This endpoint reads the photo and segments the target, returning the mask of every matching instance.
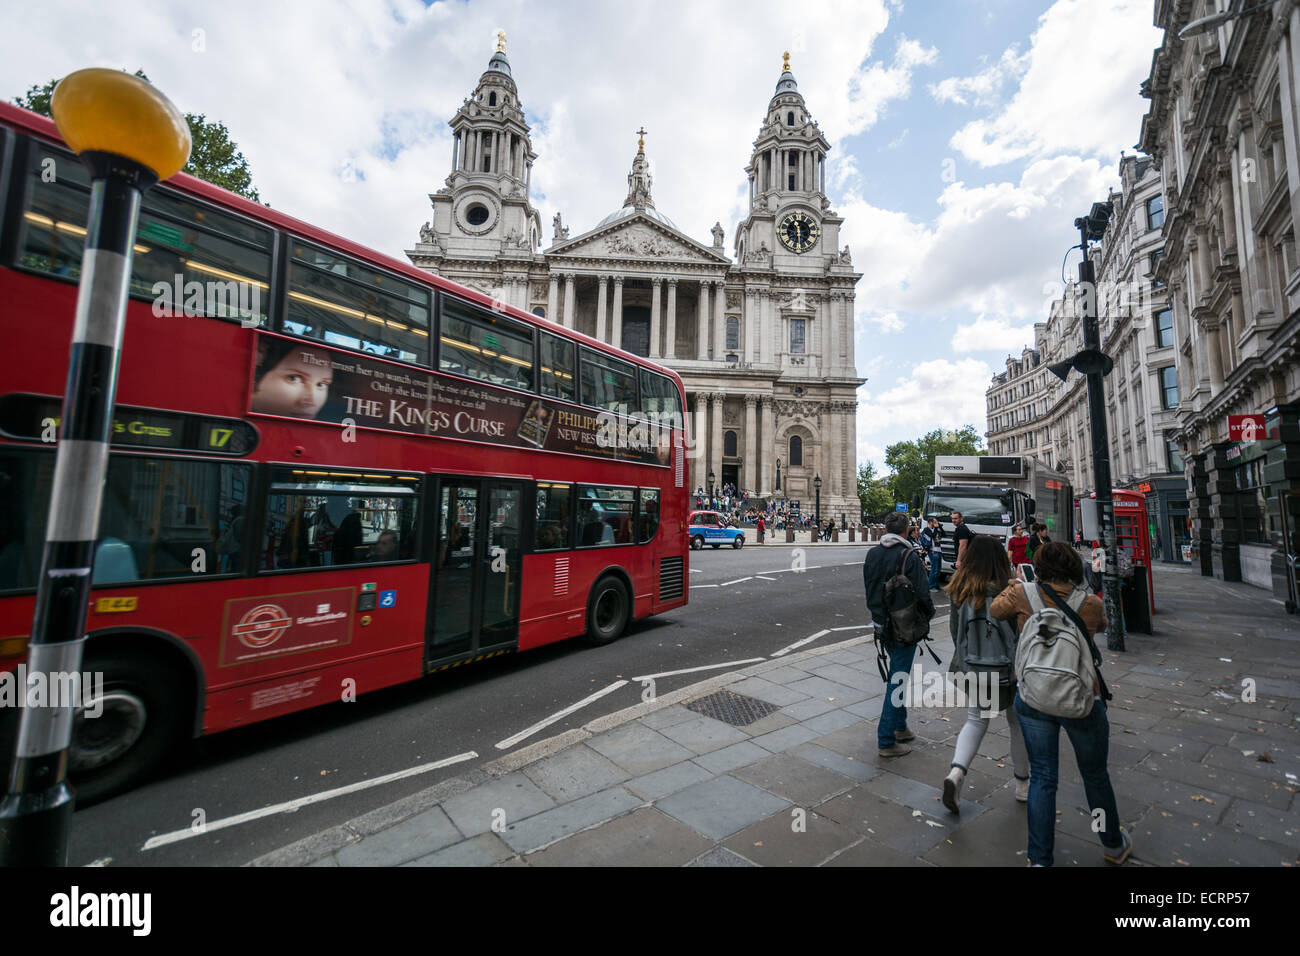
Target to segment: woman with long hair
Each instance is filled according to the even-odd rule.
[[[950,772],[943,782],[943,805],[952,812],[959,812],[959,797],[971,761],[986,734],[992,712],[1004,711],[1007,715],[1017,801],[1027,802],[1029,789],[1029,762],[1019,723],[1011,703],[1014,693],[1014,663],[1018,633],[1010,623],[990,617],[991,601],[1015,580],[1007,551],[996,537],[976,534],[967,547],[962,564],[946,587],[952,603],[949,624],[955,648],[950,669],[967,688],[977,688],[976,700],[969,701],[967,719],[958,736]]]

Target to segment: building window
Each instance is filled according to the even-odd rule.
[[[789,443],[789,453],[788,458],[790,467],[800,467],[803,465],[802,456],[802,440],[800,436],[791,436]]]
[[[1155,315],[1155,335],[1157,347],[1165,347],[1174,345],[1173,321],[1172,308],[1166,308]]]
[[[737,434],[734,430],[729,430],[724,433],[724,447],[723,451],[724,457],[738,457],[738,441]]]
[[[1168,409],[1178,408],[1179,403],[1179,397],[1177,371],[1176,366],[1168,366],[1160,369],[1163,408]]]
[[[795,122],[794,111],[787,112],[787,126],[794,126]]]
[[[532,314],[541,318],[546,318],[546,312],[545,308],[541,306],[537,306],[532,309]]]
[[[805,351],[805,319],[791,319],[790,330],[790,352],[793,354],[803,354]]]
[[[739,319],[735,316],[728,316],[726,319],[726,350],[735,350],[739,349]]]
[[[1164,220],[1163,195],[1157,195],[1148,200],[1146,204],[1146,210],[1148,226],[1148,230],[1153,230],[1161,227]]]
[[[1171,472],[1182,472],[1184,469],[1184,464],[1182,459],[1178,442],[1172,439],[1167,441],[1166,448],[1167,470]]]
[[[495,92],[491,92],[489,95],[489,107],[495,107],[497,98]]]

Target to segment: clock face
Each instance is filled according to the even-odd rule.
[[[811,249],[816,243],[820,234],[820,228],[816,221],[802,212],[793,212],[783,218],[778,225],[778,235],[782,243],[793,252],[801,254]]]

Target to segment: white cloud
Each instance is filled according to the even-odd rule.
[[[986,415],[985,393],[993,373],[987,363],[971,358],[953,360],[938,358],[918,363],[891,388],[878,394],[863,392],[858,414],[860,446],[864,438],[891,429],[903,428],[918,436],[935,428],[958,428],[973,423],[982,434]]]
[[[1019,353],[1024,347],[1034,344],[1034,323],[1014,327],[1006,317],[992,318],[981,315],[973,322],[959,325],[951,338],[951,348],[957,353],[988,351],[1012,352]]]
[[[950,143],[972,162],[985,166],[1062,152],[1110,156],[1134,142],[1138,134],[1132,108],[1138,87],[1149,71],[1153,47],[1160,45],[1161,33],[1152,25],[1151,0],[1058,0],[1042,17],[1031,39],[1020,87],[1005,108],[991,118],[972,121],[956,132]]]
[[[928,87],[930,94],[939,103],[954,103],[960,105],[990,106],[997,102],[1002,87],[1005,83],[1022,75],[1029,65],[1029,53],[1021,55],[1016,44],[1004,51],[997,62],[976,74],[966,77],[950,77]]]
[[[887,334],[904,330],[905,324],[896,312],[889,311],[880,313],[872,313],[865,316],[866,321],[881,332]]]
[[[850,80],[847,104],[849,110],[843,135],[858,133],[874,125],[890,100],[903,99],[910,95],[912,75],[917,67],[934,64],[938,58],[938,50],[901,35],[896,46],[892,62],[887,66],[879,62],[863,65]]]
[[[940,214],[930,225],[901,212],[881,208],[854,195],[838,211],[846,218],[841,232],[864,276],[857,288],[856,320],[860,328],[869,325],[873,316],[888,312],[942,315],[962,310],[1024,319],[1044,317],[1044,280],[1058,276],[1061,256],[1074,239],[1070,222],[1107,191],[1117,176],[1116,169],[1092,160],[1066,156],[1032,162],[1016,182],[999,182],[971,188],[961,181],[947,185],[938,196]]]

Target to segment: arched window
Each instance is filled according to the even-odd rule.
[[[738,440],[736,431],[729,430],[724,433],[724,446],[723,453],[724,457],[737,457],[738,453]]]
[[[731,350],[735,350],[739,349],[739,318],[735,316],[728,316],[726,319],[726,349]]]
[[[793,126],[795,122],[795,115],[793,111],[789,111],[787,114],[787,126]]]
[[[532,309],[532,314],[541,318],[546,318],[546,312],[545,308],[541,306],[537,306]]]
[[[497,103],[496,94],[494,91],[489,94],[489,107],[495,107]]]
[[[788,460],[790,466],[802,466],[802,437],[795,435],[790,438]]]

